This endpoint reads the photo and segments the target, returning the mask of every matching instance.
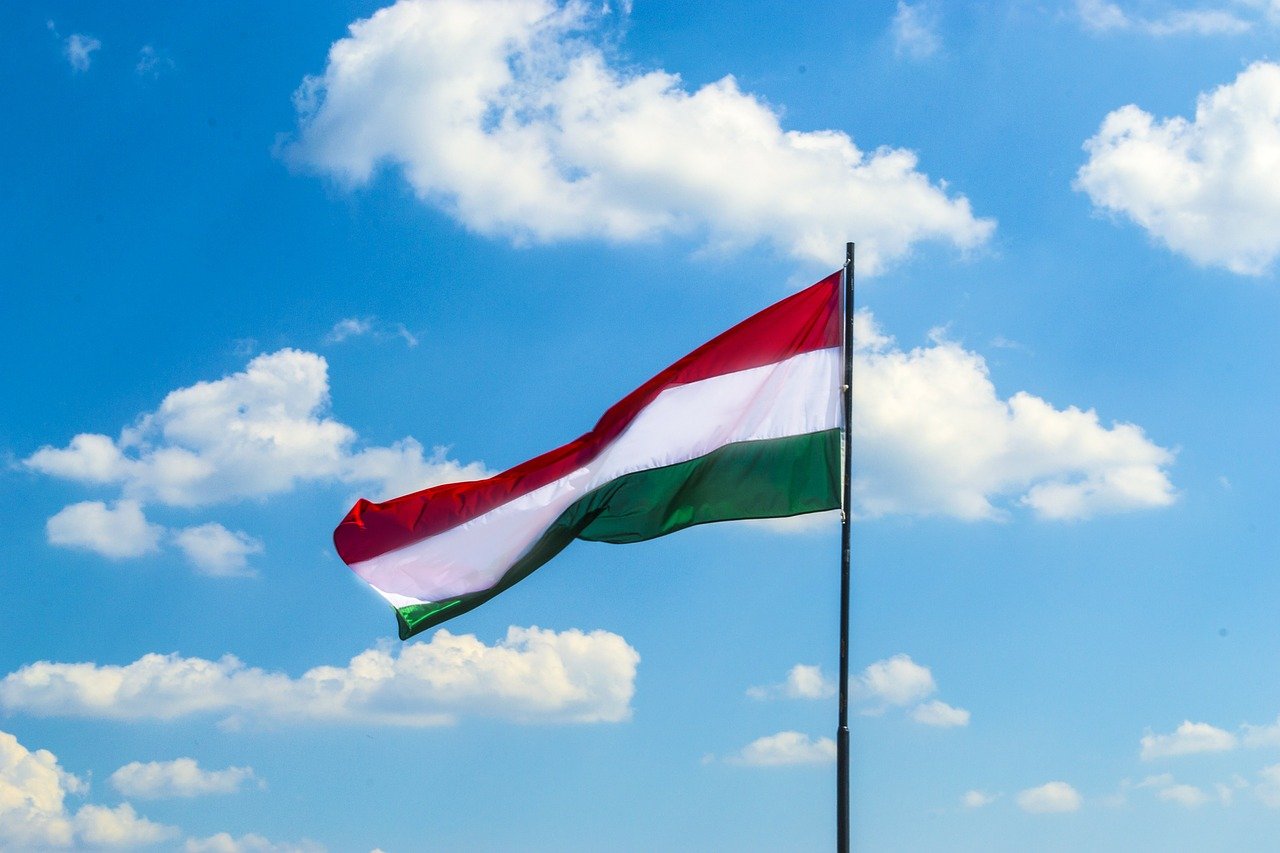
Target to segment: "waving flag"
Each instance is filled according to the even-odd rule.
[[[342,559],[396,609],[402,640],[478,606],[539,568],[575,539],[617,543],[639,542],[706,522],[788,516],[840,507],[841,351],[841,278],[838,272],[740,323],[673,364],[609,409],[592,430],[572,442],[488,479],[441,485],[382,503],[359,500],[334,532],[335,545]]]

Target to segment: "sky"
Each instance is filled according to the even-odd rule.
[[[852,824],[857,851],[1272,850],[1280,822],[1279,478],[1274,438],[1280,388],[1280,6],[1273,0],[992,0],[988,2],[722,3],[406,0],[309,4],[9,3],[1,13],[0,256],[0,494],[9,540],[0,577],[0,850],[358,851],[827,850],[834,842],[839,519],[712,524],[634,546],[580,542],[493,602],[401,644],[392,611],[335,556],[330,533],[352,503],[495,473],[577,437],[613,402],[704,340],[840,267],[848,239],[858,244],[853,441]]]

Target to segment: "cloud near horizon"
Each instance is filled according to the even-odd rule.
[[[123,720],[167,720],[218,715],[224,728],[291,723],[352,724],[421,727],[450,725],[473,715],[527,724],[620,722],[629,719],[639,654],[621,636],[606,631],[552,630],[511,626],[504,638],[488,646],[471,634],[457,635],[438,629],[428,642],[372,648],[357,655],[345,666],[318,666],[297,677],[251,667],[230,654],[216,661],[150,653],[126,665],[41,662],[28,664],[0,679],[0,710],[37,716]]]

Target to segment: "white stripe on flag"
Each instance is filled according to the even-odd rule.
[[[569,506],[595,488],[631,473],[682,463],[702,456],[731,443],[789,437],[841,427],[841,350],[837,347],[803,353],[780,362],[669,388],[660,393],[610,445],[587,465],[562,478],[512,500],[452,529],[350,566],[394,606],[436,601],[491,588]]]

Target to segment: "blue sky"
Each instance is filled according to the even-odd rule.
[[[3,12],[0,254],[2,498],[9,536],[0,600],[0,849],[313,850],[819,850],[833,842],[838,524],[717,524],[631,547],[580,543],[494,602],[401,646],[390,610],[337,560],[328,537],[352,501],[501,470],[579,435],[616,399],[697,344],[840,265],[845,239],[859,243],[860,350],[855,415],[857,511],[852,639],[854,845],[874,851],[1268,850],[1280,819],[1280,651],[1276,452],[1280,228],[1280,6],[1266,0],[811,4],[782,17],[773,3],[556,5],[551,0],[403,2],[308,6],[30,3]]]

